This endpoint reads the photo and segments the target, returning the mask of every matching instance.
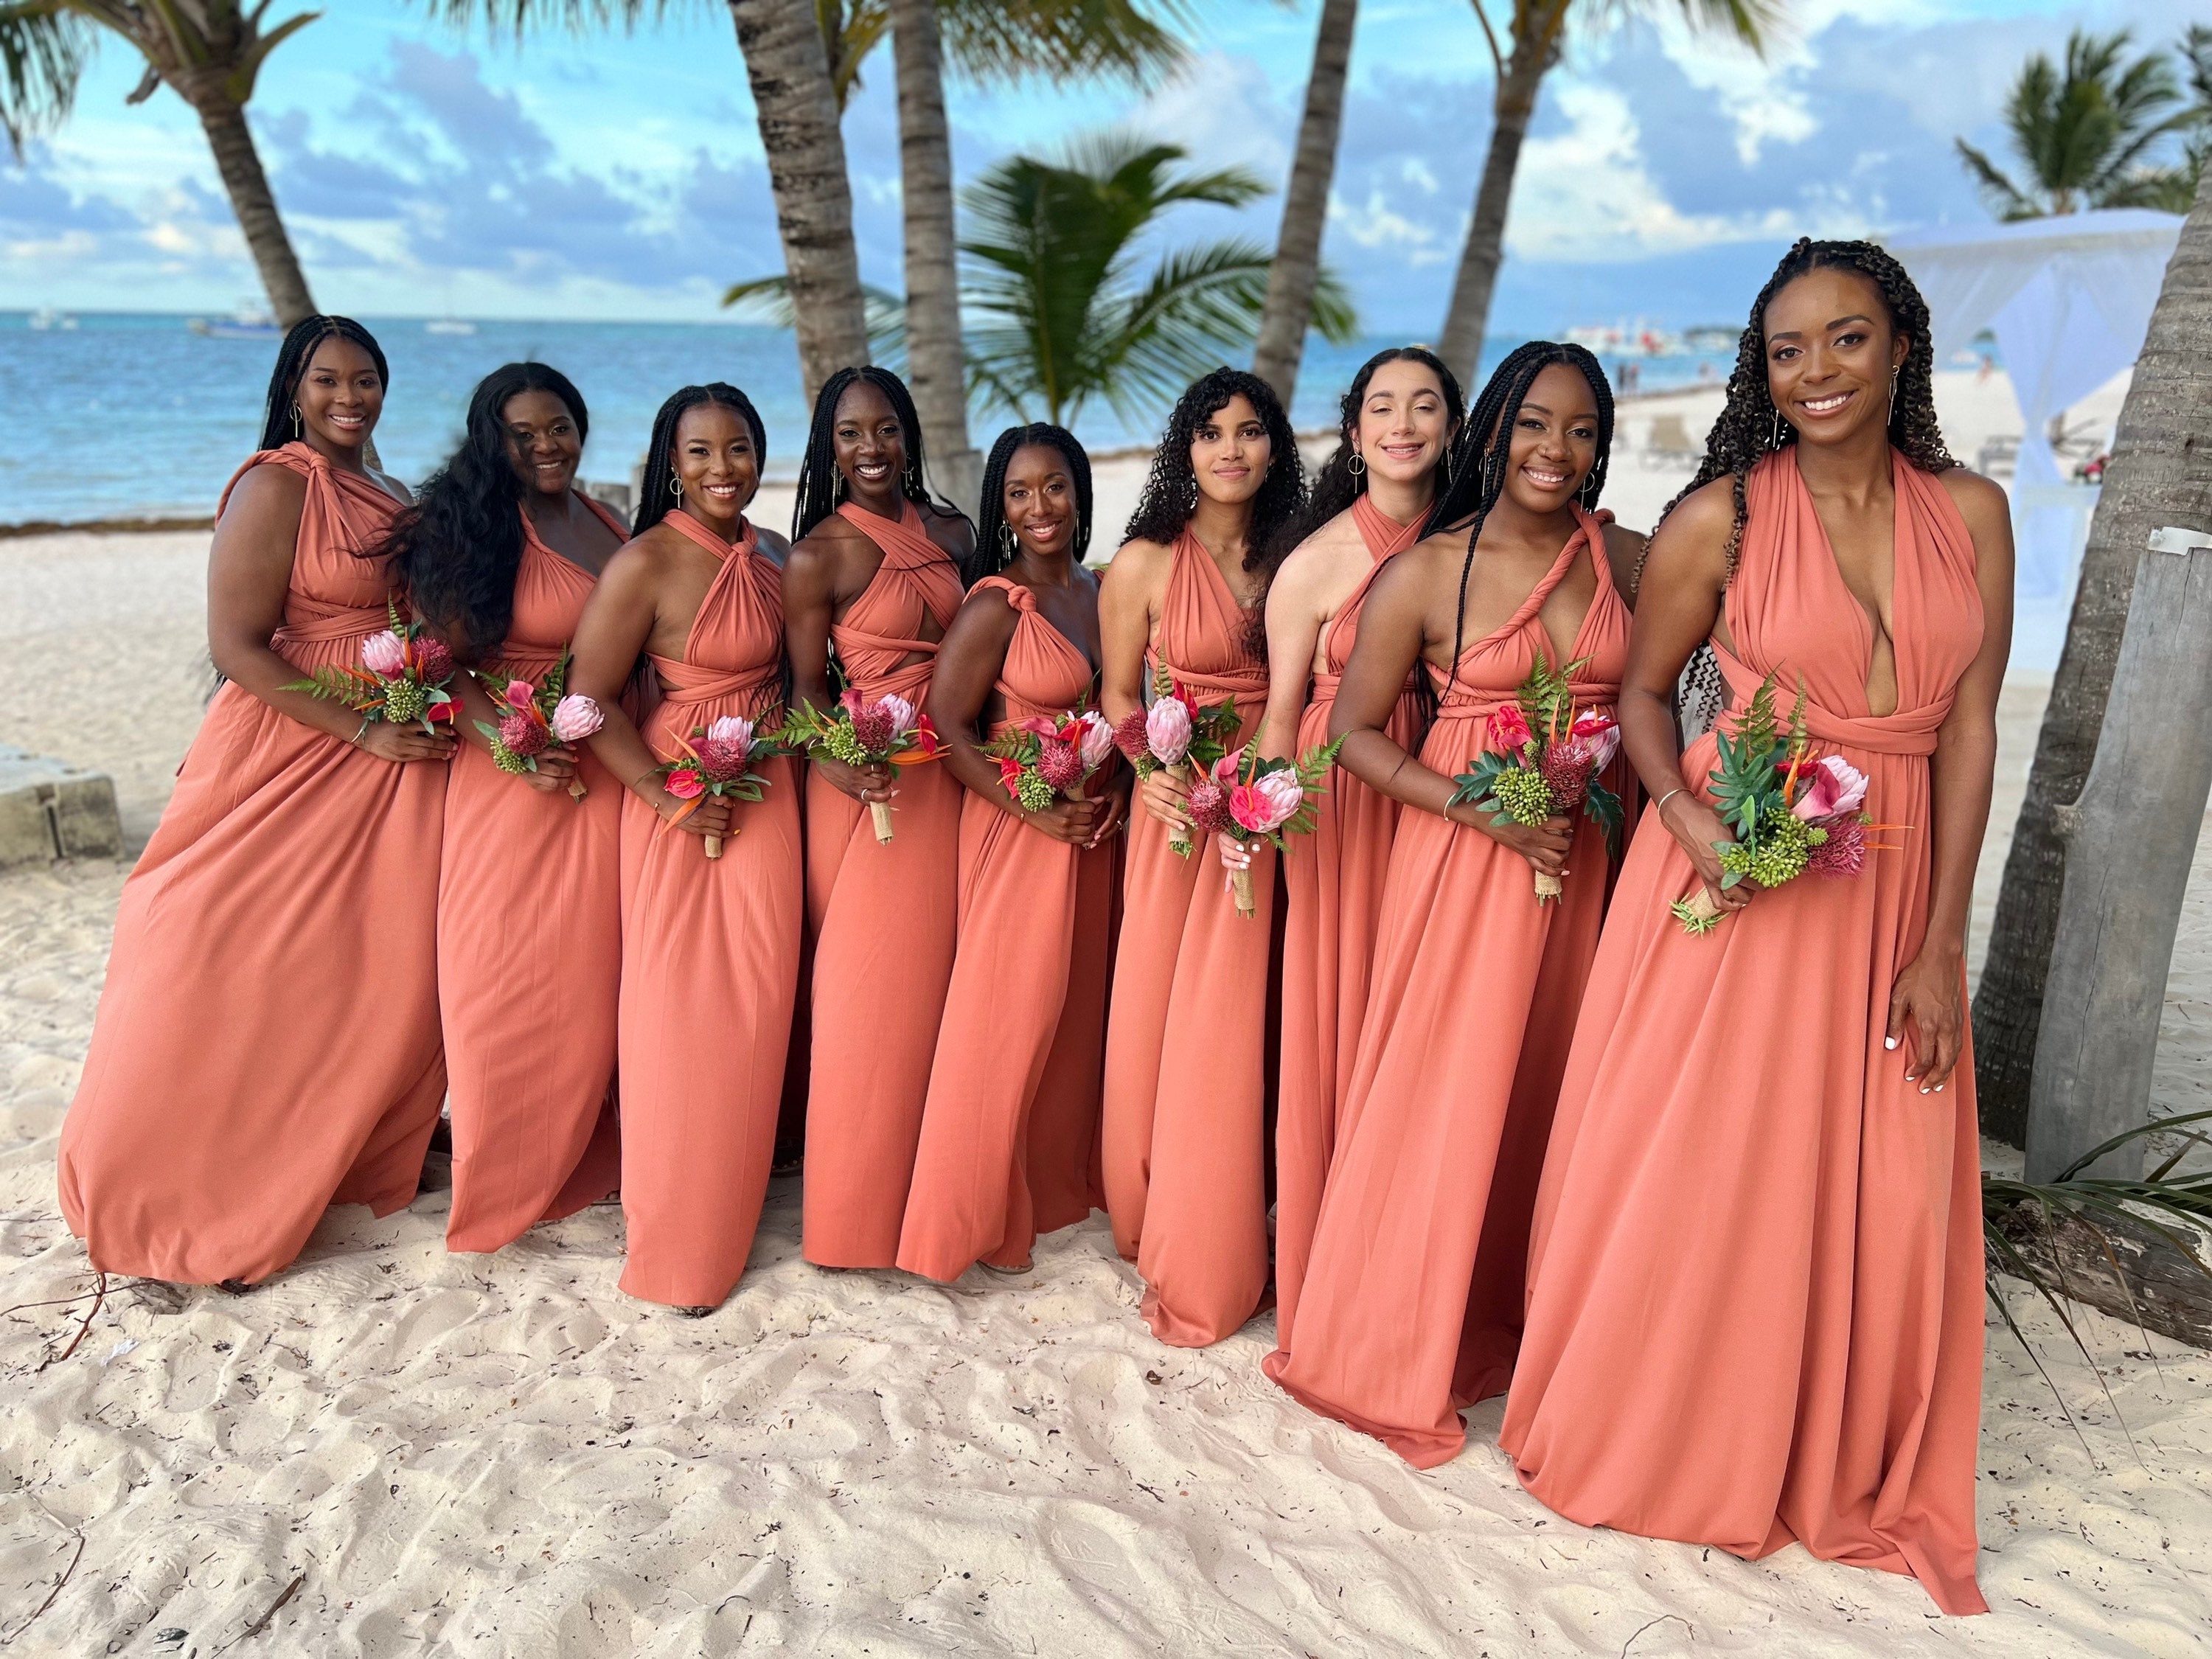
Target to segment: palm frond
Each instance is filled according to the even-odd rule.
[[[939,20],[946,65],[961,79],[979,86],[1013,85],[1034,79],[1106,78],[1139,86],[1152,85],[1180,71],[1189,60],[1185,41],[1150,12],[1164,13],[1170,23],[1189,21],[1191,9],[1179,0],[1141,9],[1133,0],[939,0]]]
[[[787,275],[775,275],[734,283],[726,291],[720,303],[769,326],[789,329],[796,325],[796,309]],[[873,361],[896,368],[903,357],[906,341],[905,303],[899,295],[877,286],[862,284],[870,351]]]
[[[657,22],[672,13],[725,9],[708,0],[413,0],[435,21],[463,30],[482,22],[490,34],[509,33],[518,43],[531,34],[556,29],[579,33],[618,27],[631,32],[642,23]]]
[[[2039,216],[2045,210],[2022,191],[1984,153],[1962,137],[1954,139],[1955,147],[1997,217],[2008,222]]]
[[[27,138],[58,125],[70,112],[82,69],[95,43],[92,30],[49,0],[21,0],[17,3],[0,5],[0,123],[19,159]]]

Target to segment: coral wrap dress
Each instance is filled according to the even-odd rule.
[[[410,1203],[445,1091],[436,984],[435,920],[447,764],[386,762],[281,713],[230,682],[211,700],[161,821],[121,893],[109,966],[81,1084],[62,1131],[58,1183],[64,1214],[100,1270],[185,1283],[259,1280],[292,1261],[329,1204],[364,1203],[383,1216]],[[248,460],[300,474],[307,489],[282,625],[270,643],[303,674],[323,665],[359,665],[362,641],[388,626],[386,568],[359,555],[379,540],[403,505],[371,481],[295,442]]]
[[[1916,1575],[1945,1612],[1979,1612],[1973,1492],[1985,1296],[1972,1048],[1938,1097],[1904,1079],[1910,1048],[1883,1048],[1891,987],[1923,944],[1929,890],[1930,753],[1984,629],[1972,540],[1942,483],[1893,456],[1895,713],[1869,712],[1874,623],[1843,581],[1790,449],[1752,470],[1741,557],[1723,612],[1735,650],[1717,653],[1736,708],[1771,670],[1807,686],[1811,737],[1870,778],[1865,808],[1881,823],[1916,826],[1848,879],[1801,876],[1697,939],[1682,934],[1667,907],[1692,890],[1693,866],[1663,830],[1640,836],[1620,878],[1563,1089],[1534,1233],[1527,1328],[1501,1434],[1528,1490],[1570,1519],[1760,1557],[1798,1540],[1819,1557]],[[1683,786],[1706,794],[1716,749],[1709,732],[1681,760]]]
[[[1044,835],[990,801],[969,793],[962,810],[957,948],[937,1044],[896,1261],[902,1269],[950,1281],[978,1260],[1008,1268],[1028,1264],[1036,1236],[1084,1219],[1103,1196],[1093,1188],[1093,1150],[1098,1127],[1113,861],[1110,843],[1086,850]],[[1086,707],[1097,672],[1085,651],[1039,613],[1030,589],[994,575],[975,587],[1003,591],[1018,617],[997,687],[1005,708],[993,738],[1023,720]]]
[[[465,741],[451,765],[439,894],[439,990],[446,1048],[453,1154],[447,1247],[459,1251],[496,1251],[538,1220],[558,1218],[608,1195],[618,1182],[618,1143],[609,1086],[613,1070],[621,963],[620,830],[624,790],[582,744],[572,746],[586,797],[538,791],[497,769],[487,750]],[[596,577],[546,544],[525,512],[510,630],[496,657],[501,670],[538,685],[565,653]],[[624,541],[628,530],[598,502],[579,496]]]
[[[803,1244],[805,1259],[819,1266],[886,1267],[895,1265],[954,950],[963,789],[940,763],[931,761],[896,768],[893,840],[878,842],[868,808],[810,770],[807,779],[807,908],[815,935],[810,1094],[805,1116]],[[957,566],[927,534],[912,503],[894,521],[847,502],[837,510],[883,550],[878,572],[830,633],[844,684],[871,701],[894,693],[921,710],[925,704],[939,641],[920,638],[927,618],[940,637],[965,596]]]
[[[1578,811],[1560,899],[1540,904],[1528,860],[1480,830],[1425,811],[1403,812],[1390,859],[1367,1010],[1335,1158],[1328,1176],[1294,1334],[1263,1363],[1267,1374],[1308,1406],[1380,1439],[1419,1468],[1448,1462],[1464,1444],[1460,1409],[1506,1387],[1520,1328],[1526,1242],[1553,1108],[1604,911],[1608,862],[1602,829]],[[1421,750],[1422,763],[1449,777],[1468,769],[1486,745],[1486,721],[1531,672],[1540,651],[1552,665],[1589,658],[1572,682],[1578,706],[1611,708],[1626,661],[1630,618],[1612,582],[1599,519],[1584,514],[1556,562],[1504,625],[1465,648]],[[1564,659],[1538,612],[1579,559],[1594,567],[1597,591]]]
[[[1170,851],[1171,828],[1139,808],[1132,811],[1105,1052],[1102,1168],[1116,1248],[1146,1281],[1141,1315],[1159,1340],[1178,1346],[1206,1346],[1236,1332],[1259,1309],[1268,1283],[1265,1127],[1265,1050],[1275,854],[1262,842],[1253,848],[1256,915],[1239,917],[1218,853],[1203,834],[1188,859]],[[1254,736],[1267,691],[1267,665],[1249,648],[1248,617],[1205,547],[1186,528],[1176,542],[1152,655],[1204,705],[1232,699],[1242,720],[1239,743]]]
[[[647,802],[624,790],[622,829],[623,942],[618,1047],[621,1087],[621,1188],[629,1249],[620,1287],[630,1295],[683,1308],[719,1305],[740,1278],[754,1239],[769,1172],[798,965],[804,875],[794,766],[777,759],[756,769],[769,780],[759,802],[736,802],[720,859],[708,859],[702,837],[667,827]],[[781,570],[761,552],[751,525],[732,547],[679,508],[663,521],[723,561],[692,624],[682,659],[648,657],[663,696],[641,728],[647,747],[665,759],[682,753],[675,740],[727,714],[760,720],[776,709],[782,678],[784,641]]]
[[[1338,765],[1330,773],[1310,836],[1295,838],[1282,861],[1286,901],[1277,1114],[1274,1261],[1279,1346],[1287,1345],[1357,1052],[1399,805]],[[1370,562],[1369,571],[1328,623],[1323,636],[1326,671],[1315,673],[1296,738],[1300,754],[1326,745],[1336,694],[1355,641],[1360,609],[1385,562],[1420,540],[1423,524],[1399,525],[1362,493],[1350,510]],[[1422,711],[1416,680],[1409,679],[1384,728],[1391,738],[1410,752],[1419,740]]]

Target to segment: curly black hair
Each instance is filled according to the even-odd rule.
[[[1469,412],[1453,463],[1451,482],[1432,508],[1424,534],[1467,523],[1467,549],[1460,577],[1449,686],[1455,682],[1464,631],[1464,604],[1477,542],[1485,520],[1503,491],[1516,417],[1535,378],[1548,367],[1559,364],[1577,369],[1589,385],[1598,413],[1598,433],[1593,465],[1575,497],[1585,511],[1595,510],[1607,477],[1614,424],[1613,404],[1607,376],[1595,357],[1582,346],[1540,340],[1528,342],[1507,355],[1490,377]]]
[[[1087,556],[1092,531],[1093,496],[1091,470],[1087,452],[1070,431],[1055,425],[1040,422],[1005,429],[994,443],[983,467],[975,544],[962,570],[963,582],[969,586],[1004,569],[1013,557],[1004,504],[1005,477],[1012,456],[1021,447],[1032,445],[1053,449],[1064,457],[1075,497],[1076,524],[1069,556],[1079,566]]]
[[[398,515],[376,551],[389,561],[394,580],[407,595],[416,615],[459,638],[471,662],[489,662],[496,655],[511,627],[514,585],[526,541],[520,515],[526,486],[515,468],[502,410],[511,398],[526,391],[547,391],[566,404],[581,441],[588,434],[588,414],[581,397],[566,376],[542,362],[525,362],[504,364],[480,381],[469,401],[460,447],[422,485],[414,503]]]
[[[953,504],[933,496],[925,482],[926,460],[921,425],[909,391],[897,374],[878,365],[840,368],[826,380],[817,398],[797,485],[791,538],[795,544],[834,513],[845,496],[845,481],[836,465],[835,442],[836,410],[844,392],[857,383],[871,384],[884,393],[902,428],[906,460],[900,479],[901,494],[918,506],[964,517]]]
[[[1934,406],[1930,322],[1927,304],[1905,267],[1877,244],[1865,241],[1819,241],[1802,237],[1784,257],[1753,301],[1728,385],[1725,405],[1709,433],[1705,458],[1691,483],[1667,505],[1660,522],[1691,494],[1724,475],[1731,478],[1735,516],[1726,550],[1727,578],[1733,580],[1747,515],[1746,478],[1759,459],[1798,441],[1796,428],[1781,418],[1771,396],[1766,362],[1765,319],[1769,306],[1788,283],[1817,269],[1842,269],[1863,276],[1878,290],[1894,330],[1913,344],[1899,371],[1888,423],[1889,441],[1913,465],[1925,472],[1941,472],[1958,465],[1946,447]]]
[[[675,436],[682,415],[691,409],[708,404],[732,409],[745,422],[753,442],[757,466],[765,465],[766,445],[763,422],[744,392],[726,382],[686,386],[672,394],[657,410],[651,429],[631,531],[634,538],[660,522],[669,511],[680,505],[680,490],[672,487],[677,478],[673,459]]]
[[[325,340],[336,337],[361,347],[371,358],[381,383],[388,389],[390,380],[386,357],[374,336],[358,322],[341,315],[313,314],[292,325],[281,343],[266,392],[259,450],[274,450],[300,436],[294,413],[300,383],[317,348]]]
[[[1173,544],[1197,507],[1199,489],[1190,453],[1198,426],[1241,395],[1255,410],[1272,443],[1268,472],[1254,500],[1243,567],[1249,572],[1261,568],[1275,533],[1303,507],[1308,485],[1290,422],[1275,392],[1255,374],[1223,366],[1198,379],[1181,396],[1171,412],[1124,539]]]
[[[1441,485],[1449,483],[1449,460],[1465,412],[1462,391],[1455,375],[1440,358],[1423,346],[1386,348],[1361,365],[1340,401],[1340,444],[1312,483],[1304,507],[1276,532],[1264,553],[1261,568],[1267,584],[1294,548],[1343,512],[1368,488],[1366,471],[1352,471],[1358,422],[1367,390],[1374,374],[1387,362],[1413,362],[1427,367],[1438,379],[1448,416],[1446,442],[1437,465]]]

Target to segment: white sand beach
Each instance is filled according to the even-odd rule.
[[[334,1210],[298,1264],[248,1297],[118,1280],[82,1333],[94,1278],[54,1203],[54,1146],[88,1036],[124,866],[82,861],[0,874],[0,1645],[26,1655],[520,1655],[562,1659],[787,1651],[826,1654],[1638,1656],[2205,1655],[2212,1645],[2212,1358],[2082,1311],[2110,1400],[2055,1320],[2015,1285],[2010,1302],[2050,1378],[1999,1324],[1990,1329],[1978,1491],[1985,1619],[1942,1620],[1911,1580],[1817,1562],[1794,1547],[1765,1562],[1572,1526],[1521,1492],[1495,1443],[1499,1402],[1478,1409],[1468,1453],[1427,1474],[1290,1401],[1261,1376],[1273,1316],[1205,1352],[1161,1347],[1137,1319],[1138,1279],[1114,1255],[1103,1217],[1042,1241],[1031,1273],[937,1286],[892,1273],[819,1271],[799,1259],[797,1183],[775,1184],[749,1276],[717,1316],[697,1322],[619,1294],[620,1211],[599,1206],[489,1258],[447,1255],[441,1192],[384,1221]],[[112,771],[134,848],[155,823],[201,708],[205,534],[56,535],[0,543],[0,588],[13,598],[12,649],[0,655],[0,739]],[[2193,888],[2166,998],[2156,1104],[2202,1107],[2212,1044],[2212,876]],[[1627,524],[1646,526],[1686,471],[1642,461],[1653,416],[1674,410],[1701,436],[1718,389],[1627,404],[1608,501]],[[2027,672],[2006,690],[1997,798],[1978,894],[1978,951],[2048,681]],[[2015,418],[2003,380],[1943,376],[1946,422],[1963,458]],[[1114,459],[1099,467],[1100,553],[1136,495],[1142,462]]]

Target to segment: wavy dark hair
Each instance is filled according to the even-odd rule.
[[[906,459],[900,477],[901,494],[918,506],[964,518],[956,506],[930,494],[925,481],[926,458],[922,430],[910,392],[898,375],[878,365],[840,368],[828,379],[817,398],[797,484],[792,534],[794,544],[830,515],[845,497],[845,482],[836,464],[835,431],[836,406],[845,392],[863,381],[882,392],[901,425]]]
[[[1723,476],[1730,477],[1735,514],[1725,553],[1728,580],[1733,580],[1747,515],[1746,479],[1759,459],[1798,441],[1795,427],[1779,417],[1768,384],[1765,323],[1766,311],[1782,289],[1796,278],[1820,269],[1841,269],[1863,276],[1877,289],[1894,331],[1910,339],[1912,346],[1899,369],[1888,425],[1889,441],[1921,471],[1941,472],[1958,465],[1945,446],[1934,404],[1930,320],[1926,302],[1904,266],[1878,245],[1865,241],[1819,241],[1802,237],[1783,258],[1753,302],[1728,386],[1724,407],[1709,432],[1704,459],[1692,479],[1661,514],[1660,523],[1688,495]]]
[[[1607,376],[1593,354],[1579,345],[1533,340],[1509,353],[1486,382],[1470,410],[1454,461],[1451,483],[1432,507],[1425,534],[1467,524],[1467,549],[1460,577],[1449,686],[1455,683],[1464,634],[1464,604],[1477,542],[1486,519],[1503,492],[1516,418],[1534,380],[1547,368],[1561,364],[1580,372],[1593,392],[1598,414],[1598,433],[1593,465],[1574,498],[1586,512],[1595,509],[1606,479],[1614,424],[1613,399]]]
[[[1070,557],[1079,566],[1087,556],[1092,532],[1093,496],[1091,469],[1087,452],[1070,431],[1055,425],[1039,422],[1005,429],[994,441],[983,467],[975,548],[962,570],[963,580],[969,586],[1006,568],[1014,556],[1006,545],[1010,538],[1004,506],[1005,476],[1015,452],[1031,445],[1056,450],[1066,461],[1075,495],[1076,523]]]
[[[1447,412],[1447,436],[1437,465],[1443,486],[1449,484],[1450,460],[1465,412],[1463,393],[1455,375],[1438,356],[1423,346],[1413,345],[1386,349],[1369,359],[1356,373],[1340,404],[1340,446],[1313,479],[1304,507],[1275,532],[1265,553],[1261,568],[1269,584],[1285,557],[1300,544],[1348,508],[1369,487],[1365,469],[1355,474],[1350,468],[1362,408],[1372,375],[1387,362],[1412,361],[1428,368],[1438,379]]]
[[[565,375],[542,362],[505,363],[479,381],[469,401],[459,447],[423,483],[415,501],[397,517],[375,552],[389,560],[393,580],[404,592],[416,615],[461,641],[473,663],[493,660],[511,628],[514,586],[526,541],[521,519],[526,486],[516,470],[503,413],[507,402],[526,391],[547,391],[565,404],[581,440],[588,434],[588,414],[580,393]]]
[[[279,348],[264,400],[264,412],[258,449],[275,450],[299,435],[294,431],[293,410],[301,382],[316,349],[325,340],[335,337],[357,345],[369,356],[385,387],[389,390],[390,380],[386,359],[374,337],[359,323],[347,317],[317,313],[303,319],[288,331]]]
[[[744,422],[750,432],[758,468],[765,466],[766,446],[763,422],[746,393],[732,385],[720,381],[682,386],[664,401],[653,421],[632,526],[632,537],[642,535],[679,504],[680,497],[670,486],[676,477],[672,452],[681,416],[689,410],[709,404],[734,410]]]
[[[1171,412],[1124,538],[1172,544],[1196,510],[1200,491],[1189,453],[1199,425],[1241,394],[1252,404],[1272,442],[1268,472],[1254,500],[1243,567],[1248,571],[1261,568],[1275,533],[1302,509],[1307,496],[1307,483],[1288,418],[1273,391],[1255,374],[1223,366],[1198,379],[1181,396]]]

